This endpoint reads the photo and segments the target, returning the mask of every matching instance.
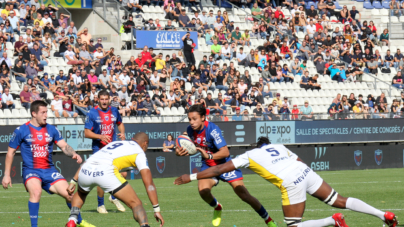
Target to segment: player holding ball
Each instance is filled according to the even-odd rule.
[[[218,126],[206,120],[206,109],[201,105],[192,105],[189,110],[188,117],[190,124],[187,129],[188,135],[195,145],[197,150],[202,154],[202,164],[201,171],[202,171],[211,167],[231,161],[230,153],[225,140],[222,135],[221,130]],[[250,205],[264,220],[269,227],[277,227],[276,223],[270,217],[266,210],[256,198],[250,195],[250,194],[244,185],[242,173],[239,169],[237,169],[230,172],[222,174],[216,178],[198,180],[198,187],[201,198],[212,207],[214,208],[214,214],[212,222],[213,226],[219,226],[221,222],[221,215],[223,207],[211,193],[211,189],[218,184],[220,180],[227,182],[231,185],[234,191],[242,200]],[[179,156],[189,156],[188,152],[185,148],[177,146],[176,153]]]
[[[115,127],[118,126],[119,133],[118,135],[121,140],[125,140],[125,128],[120,115],[116,107],[110,107],[110,94],[105,90],[103,90],[98,93],[99,105],[91,109],[87,114],[85,125],[85,137],[93,140],[92,144],[93,154],[94,154],[109,143],[117,140],[117,136],[115,131]],[[105,207],[104,202],[104,191],[99,187],[97,187],[97,196],[98,202],[97,213],[108,213]],[[125,212],[125,207],[111,194],[108,200],[115,205],[120,212]],[[126,178],[127,173],[121,173],[124,178]]]

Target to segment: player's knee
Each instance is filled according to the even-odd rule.
[[[199,188],[199,193],[201,197],[207,196],[211,194],[211,189],[207,188]]]
[[[30,198],[37,200],[39,200],[41,196],[42,192],[42,191],[41,187],[40,189],[32,189],[28,192],[30,192]]]
[[[331,206],[338,208],[346,208],[346,204],[347,198],[340,195],[338,195],[338,197],[334,204]]]
[[[339,208],[345,208],[346,198],[340,196],[333,188],[331,192],[329,195],[323,202],[331,206]]]
[[[139,199],[131,198],[133,199],[130,199],[123,201],[127,206],[133,209],[135,207],[136,207],[143,204],[141,202]]]
[[[301,223],[302,218],[298,217],[286,217],[285,216],[284,221],[287,225],[287,227],[296,227],[300,224],[298,223]]]

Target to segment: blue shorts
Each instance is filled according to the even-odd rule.
[[[38,169],[24,168],[22,172],[23,182],[24,180],[24,185],[26,185],[27,181],[31,179],[35,178],[41,181],[42,183],[42,189],[49,193],[49,194],[53,194],[53,193],[49,191],[50,187],[54,184],[59,181],[66,181],[64,177],[60,174],[58,170],[57,170],[53,167],[52,167],[48,169]]]
[[[221,174],[220,176],[211,178],[214,179],[216,182],[216,186],[219,182],[219,180],[229,183],[241,180],[243,180],[243,176],[241,170],[239,169],[237,169],[230,172]],[[206,170],[207,169],[211,167],[204,162],[202,162],[202,166],[200,171]]]

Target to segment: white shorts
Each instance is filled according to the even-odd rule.
[[[282,200],[282,205],[286,206],[287,205],[291,205],[300,203],[306,201],[306,192],[311,195],[315,193],[319,189],[323,182],[323,179],[309,167],[306,165],[302,165],[297,168],[294,172],[289,175],[288,179],[284,181],[281,186]]]
[[[110,166],[104,164],[96,165],[89,163],[85,163],[81,168],[78,179],[78,184],[80,188],[89,193],[96,185],[102,188],[104,192],[113,192],[112,194],[116,192],[128,183],[122,176],[119,172],[117,168],[112,165]]]

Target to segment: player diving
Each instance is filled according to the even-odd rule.
[[[330,217],[323,219],[306,221],[302,222],[303,214],[305,210],[306,200],[306,192],[333,207],[350,210],[367,214],[380,218],[388,227],[396,227],[398,223],[397,219],[394,213],[388,211],[384,212],[373,207],[358,199],[350,197],[347,198],[340,195],[309,167],[295,154],[283,145],[272,145],[267,137],[259,137],[254,149],[250,150],[239,156],[227,162],[206,169],[198,173],[187,175],[183,175],[175,180],[173,184],[180,185],[185,184],[195,180],[210,179],[235,170],[242,167],[250,169],[280,189],[282,197],[282,205],[285,221],[288,227],[320,227],[327,226],[348,227],[345,221],[343,214],[337,213]],[[209,158],[209,153],[200,149],[203,159]]]

